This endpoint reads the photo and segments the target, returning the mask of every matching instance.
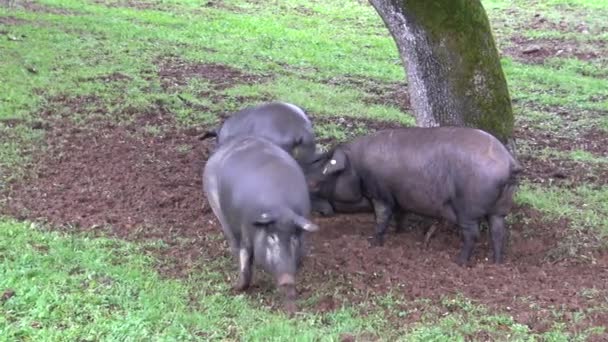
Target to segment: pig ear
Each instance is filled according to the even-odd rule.
[[[304,230],[311,232],[314,232],[320,229],[318,226],[307,219],[301,216],[295,215],[293,219],[295,225],[299,227]]]
[[[323,172],[324,175],[331,174],[342,170],[346,167],[347,157],[345,153],[340,149],[336,149],[333,154],[331,158],[325,165]]]
[[[259,214],[257,218],[254,221],[254,225],[259,226],[266,226],[275,222],[277,220],[276,219],[275,215],[274,215],[269,212],[264,212],[260,214]]]
[[[331,156],[331,152],[322,151],[322,150],[317,147],[313,156],[311,163],[317,163],[323,161],[327,159]]]
[[[293,159],[297,159],[301,151],[301,145],[303,140],[301,137],[300,139],[296,141],[293,145],[291,152],[291,155],[295,158]]]

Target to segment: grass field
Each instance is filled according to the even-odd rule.
[[[508,220],[512,228],[510,261],[501,269],[488,264],[483,246],[474,268],[458,270],[449,259],[460,247],[457,234],[443,229],[429,252],[414,242],[417,235],[389,236],[388,246],[369,252],[363,236],[372,232],[369,215],[318,220],[326,234],[313,239],[314,250],[300,280],[300,312],[291,320],[277,310],[279,301],[270,281],[261,273],[252,292],[234,295],[229,288],[235,276],[235,265],[201,196],[199,172],[209,151],[195,136],[239,108],[264,101],[279,100],[296,103],[309,111],[321,144],[329,145],[384,127],[415,124],[408,107],[407,79],[392,39],[375,10],[364,1],[126,0],[0,0],[0,325],[0,341],[296,340],[301,341],[377,340],[438,341],[491,340],[528,341],[577,341],[608,338],[608,146],[608,0],[482,1],[488,12],[513,101],[519,157],[526,168],[517,196],[518,205]]]

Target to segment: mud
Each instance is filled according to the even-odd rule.
[[[30,178],[11,184],[3,214],[44,222],[68,231],[86,231],[112,235],[131,240],[163,239],[170,247],[160,253],[159,270],[168,277],[184,276],[196,271],[196,265],[212,264],[228,254],[217,223],[202,194],[200,173],[208,154],[208,145],[196,139],[205,127],[182,130],[176,128],[163,131],[160,135],[148,134],[139,123],[144,117],[129,125],[115,125],[96,118],[77,126],[59,118],[50,123],[47,133],[45,151],[37,154]],[[510,312],[517,321],[543,332],[555,318],[551,313],[556,309],[566,312],[585,312],[608,294],[608,255],[592,254],[593,263],[570,259],[555,262],[550,257],[552,250],[558,247],[568,228],[568,221],[547,222],[534,209],[515,208],[506,264],[498,266],[489,263],[490,250],[485,232],[477,247],[473,267],[459,268],[453,261],[461,246],[458,230],[443,223],[426,250],[421,243],[426,221],[401,234],[390,233],[385,246],[371,248],[366,239],[373,231],[373,216],[368,214],[338,216],[331,218],[314,217],[323,229],[310,238],[310,256],[306,259],[299,283],[300,299],[311,300],[311,310],[329,311],[348,303],[356,303],[386,293],[396,293],[412,301],[422,297],[438,302],[444,297],[460,293],[495,310]],[[583,324],[608,325],[608,314],[589,312]],[[258,275],[253,291],[271,294],[273,286]],[[228,282],[236,276],[234,263],[222,270]],[[417,320],[418,315],[396,318],[404,322]],[[271,306],[279,305],[272,296],[264,296]],[[561,317],[568,324],[574,317]]]

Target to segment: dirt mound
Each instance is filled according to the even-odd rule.
[[[47,136],[47,150],[38,154],[31,178],[12,185],[4,213],[23,218],[41,220],[67,229],[98,230],[129,239],[161,238],[172,247],[165,253],[178,262],[163,265],[161,271],[172,276],[188,274],[190,267],[198,262],[210,262],[227,251],[216,222],[202,195],[200,171],[208,155],[206,144],[195,139],[204,129],[171,130],[156,136],[148,134],[137,124],[122,126],[92,121],[80,127],[62,121],[51,123]],[[359,302],[370,296],[391,292],[400,293],[410,300],[422,297],[437,300],[447,295],[461,293],[492,308],[510,312],[520,322],[542,331],[553,320],[552,309],[559,309],[568,312],[584,311],[608,292],[608,256],[597,256],[595,264],[566,262],[553,263],[547,256],[549,251],[557,246],[567,228],[567,222],[546,223],[538,213],[528,208],[517,208],[514,214],[519,217],[512,226],[511,241],[507,263],[503,266],[494,266],[487,260],[490,250],[485,235],[479,243],[473,268],[460,268],[452,262],[461,245],[457,230],[445,225],[437,232],[428,249],[424,249],[421,243],[423,227],[419,226],[401,234],[389,233],[385,247],[370,248],[366,239],[373,231],[372,215],[347,215],[330,218],[316,218],[323,230],[311,237],[311,252],[303,270],[300,290],[302,298],[317,298],[314,310],[329,311],[347,302]],[[608,324],[606,314],[589,313],[587,322],[597,325]],[[226,277],[234,277],[234,269],[225,269]],[[255,287],[264,292],[273,290],[259,285]]]

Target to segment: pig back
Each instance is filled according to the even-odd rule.
[[[227,212],[231,210],[237,210],[247,216],[247,212],[253,215],[265,210],[274,210],[279,207],[286,206],[299,215],[308,215],[310,211],[310,200],[302,170],[289,154],[265,138],[259,137],[247,136],[231,140],[225,147],[230,152],[223,160],[218,172],[220,195],[222,199],[222,208]]]
[[[462,127],[436,127],[430,128],[410,127],[406,128],[383,130],[371,135],[360,137],[349,144],[348,148],[353,156],[352,161],[358,168],[373,168],[376,174],[390,178],[408,176],[411,172],[415,174],[426,173],[434,179],[449,176],[457,176],[468,179],[471,172],[479,176],[485,173],[490,174],[497,178],[508,177],[510,168],[518,164],[500,141],[491,135],[478,129]]]
[[[487,199],[498,196],[500,187],[510,176],[510,169],[513,158],[500,142],[492,136],[477,129],[457,127],[448,127],[426,128],[414,127],[381,131],[354,141],[349,146],[353,166],[364,180],[368,189],[373,195],[394,199],[403,208],[434,216],[440,215],[446,202],[458,201],[470,207],[479,207],[469,202],[478,200],[492,203]]]
[[[226,120],[219,133],[218,138],[218,143],[223,143],[234,137],[242,135],[252,135],[261,136],[266,138],[285,149],[289,149],[295,140],[301,139],[304,144],[314,144],[314,133],[311,122],[303,111],[295,105],[279,102],[275,102],[255,107],[244,109],[234,114]]]

